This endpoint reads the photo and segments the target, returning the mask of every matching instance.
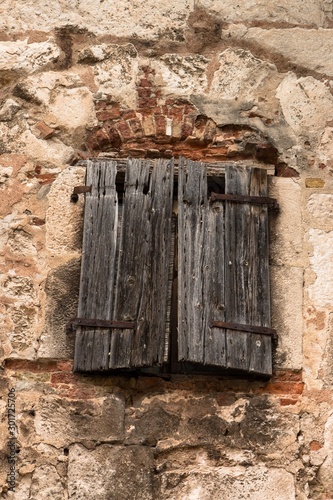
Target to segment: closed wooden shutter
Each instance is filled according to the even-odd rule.
[[[225,191],[221,194],[212,194],[206,167],[203,163],[180,159],[178,166],[178,208],[173,216],[174,169],[172,160],[157,160],[153,167],[149,160],[127,160],[125,170],[125,177],[120,190],[118,179],[119,170],[123,171],[124,161],[100,161],[88,162],[86,182],[88,189],[85,205],[84,232],[78,317],[72,322],[77,325],[74,370],[83,372],[152,367],[170,362],[170,322],[171,288],[175,264],[178,272],[177,306],[178,312],[176,347],[171,351],[180,362],[221,369],[267,375],[272,374],[272,336],[274,332],[270,327],[269,261],[268,244],[267,174],[265,169],[234,166],[225,167]],[[173,261],[174,239],[174,220],[177,215],[178,242],[177,261]],[[178,366],[172,358],[172,366]]]
[[[172,257],[173,162],[168,160],[159,160],[151,173],[149,161],[127,160],[123,197],[120,201],[116,187],[117,163],[113,161],[88,162],[86,184],[91,186],[91,192],[86,194],[84,226],[83,253],[81,267],[81,279],[75,350],[74,371],[91,371],[142,367],[162,364],[168,358],[169,340],[170,273]]]
[[[267,197],[267,172],[260,168],[226,167],[226,195],[231,195],[223,203],[219,199],[208,201],[207,190],[207,175],[204,165],[186,160],[179,165],[179,251],[178,328],[179,339],[178,348],[178,360],[267,375],[272,373],[272,331],[270,327],[270,309],[268,235],[268,214],[267,205],[253,198],[247,203],[247,197]]]

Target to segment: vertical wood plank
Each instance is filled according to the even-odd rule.
[[[269,270],[268,265],[268,219],[267,206],[226,202],[226,236],[225,259],[226,293],[226,321],[261,326],[270,326]],[[227,367],[234,369],[238,369],[270,375],[272,370],[271,361],[271,338],[263,335],[227,330],[226,338],[227,346]],[[231,194],[257,196],[267,196],[267,176],[266,171],[256,168],[232,166],[226,170],[226,193]]]
[[[225,299],[224,254],[224,206],[222,202],[209,202],[207,213],[207,227],[205,241],[206,264],[204,269],[205,275],[205,281],[204,296],[206,301],[207,319],[207,323],[205,339],[205,350],[204,363],[213,366],[226,367],[226,333],[225,329],[210,327],[209,323],[212,321],[225,321]]]
[[[178,357],[179,361],[204,362],[204,335],[206,327],[203,311],[205,304],[203,293],[203,277],[205,258],[204,250],[206,217],[206,210],[208,205],[207,194],[207,181],[205,168],[199,163],[181,159],[179,163],[179,193],[178,208],[179,226],[178,237],[179,245],[178,254],[179,270],[178,313]]]
[[[221,366],[226,366],[225,332],[220,329],[210,327],[210,323],[213,319],[224,321],[224,250],[223,205],[219,203],[209,203],[207,193],[207,176],[205,164],[182,159],[179,163],[179,190],[178,213],[179,221],[178,228],[179,240],[178,253],[179,277],[178,300],[178,360]]]
[[[116,170],[116,162],[87,162],[86,184],[92,186],[91,193],[86,193],[85,206],[83,245],[78,313],[79,317],[108,320],[112,319],[111,314],[113,303],[114,273],[118,216],[117,193],[115,188]],[[75,349],[74,370],[79,371],[108,370],[108,357],[110,341],[110,333],[108,329],[97,329],[86,327],[77,328]]]
[[[109,368],[121,368],[150,366],[163,363],[165,355],[168,315],[167,303],[168,295],[168,281],[171,256],[171,232],[173,181],[173,164],[169,161],[159,161],[155,167],[151,176],[149,176],[150,162],[138,160],[129,160],[127,165],[120,241],[119,258],[117,269],[116,296],[113,316],[119,320],[135,321],[137,326],[135,333],[129,330],[112,330]]]

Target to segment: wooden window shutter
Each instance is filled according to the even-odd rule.
[[[207,173],[203,164],[186,160],[179,164],[178,237],[179,244],[178,333],[178,361],[197,363],[270,376],[272,372],[272,336],[274,332],[270,327],[269,255],[268,250],[268,205],[255,198],[250,199],[246,197],[267,197],[267,174],[265,169],[245,167],[226,167],[225,180],[225,202],[208,200],[207,193]]]
[[[151,173],[149,161],[127,160],[123,199],[118,195],[116,187],[117,161],[87,162],[86,184],[91,186],[91,192],[86,194],[83,247],[78,317],[73,322],[77,324],[74,367],[75,371],[95,371],[130,368],[158,365],[166,361],[169,345],[170,274],[172,258],[173,161],[160,159]]]

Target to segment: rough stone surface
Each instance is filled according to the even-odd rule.
[[[0,42],[0,71],[9,71],[30,73],[40,69],[57,60],[60,55],[59,47],[51,40],[46,42],[29,44],[27,39],[23,41],[9,42]]]
[[[248,29],[243,26],[235,25],[221,33],[223,39],[231,38],[240,39],[265,51],[273,53],[279,61],[279,57],[284,61],[291,61],[294,65],[329,76],[333,75],[333,66],[332,61],[329,55],[332,50],[333,44],[331,34],[331,30],[317,29],[312,30],[299,28],[285,29],[272,29],[250,28]],[[312,57],[315,52],[316,57]]]
[[[279,98],[285,119],[290,126],[298,135],[305,131],[305,135],[310,135],[322,130],[330,119],[333,108],[333,98],[328,88],[322,83],[311,77],[297,79],[294,74],[289,74],[282,82],[277,91],[277,97]]]
[[[290,1],[286,0],[268,0],[270,1],[245,2],[240,6],[229,0],[222,2],[218,0],[201,0],[197,3],[203,8],[207,9],[216,15],[225,22],[251,22],[280,23],[294,25],[323,26],[326,20],[324,2],[314,2],[310,0],[301,1],[295,0]]]
[[[177,498],[181,498],[185,500],[210,500],[214,498],[222,498],[226,500],[240,499],[255,500],[259,498],[273,498],[277,500],[295,500],[295,492],[293,478],[291,474],[280,469],[269,469],[260,466],[254,469],[253,467],[207,467],[205,463],[199,463],[191,472],[184,474],[182,470],[174,471],[166,474],[163,478],[164,485],[163,492],[163,498],[170,499]]]
[[[60,399],[50,398],[42,398],[39,403],[39,408],[36,413],[35,424],[36,433],[43,443],[54,446],[58,448],[67,446],[80,440],[84,443],[97,441],[108,442],[120,441],[123,437],[123,428],[124,406],[123,402],[120,398],[113,396],[100,399],[96,399],[93,401],[64,401]]]
[[[143,4],[138,0],[126,0],[117,5],[111,0],[106,0],[101,4],[99,0],[92,0],[78,4],[74,1],[64,4],[59,0],[48,4],[39,2],[35,0],[30,0],[24,4],[19,0],[13,3],[6,0],[1,7],[1,20],[0,29],[12,33],[24,31],[30,29],[46,32],[60,26],[75,26],[82,30],[88,30],[99,35],[111,33],[119,37],[136,35],[140,38],[156,39],[160,35],[166,34],[170,39],[176,39],[184,32],[186,19],[193,8],[193,0],[173,0],[167,3],[163,1],[149,0]]]
[[[315,279],[313,284],[309,286],[309,293],[312,303],[316,306],[323,307],[332,306],[333,302],[332,294],[333,278],[333,231],[326,231],[315,229],[311,229],[309,234],[310,242],[313,246],[313,254],[310,258],[311,268],[315,274]]]
[[[111,500],[124,500],[131,498],[138,500],[148,500],[153,499],[153,488],[152,479],[153,467],[152,452],[149,448],[141,447],[130,447],[124,448],[102,445],[92,451],[87,450],[80,445],[75,445],[70,449],[69,462],[70,479],[69,486],[69,498],[80,500],[93,497],[99,500],[107,498]]]

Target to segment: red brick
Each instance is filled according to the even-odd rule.
[[[296,382],[298,381],[302,381],[302,372],[300,371],[279,371],[274,374],[273,381],[292,381]]]
[[[166,118],[162,115],[156,115],[155,118],[156,129],[157,135],[163,135],[163,137],[166,133]]]
[[[156,97],[149,97],[145,98],[140,98],[139,101],[139,106],[140,112],[142,108],[147,110],[151,109],[157,106],[157,101]]]
[[[116,108],[101,110],[103,111],[98,111],[96,114],[98,120],[101,121],[113,120],[119,118],[120,116],[120,112],[119,108],[114,107]]]
[[[52,374],[51,379],[51,383],[54,384],[76,384],[78,379],[78,376],[68,372],[57,372]]]
[[[298,395],[303,393],[304,383],[290,382],[270,382],[263,388],[258,388],[258,392],[262,393],[288,395],[296,394]]]
[[[184,115],[184,111],[182,107],[172,107],[168,109],[168,116],[178,118],[176,119],[182,120]]]
[[[310,444],[310,450],[312,451],[316,451],[320,450],[323,446],[320,442],[313,440]]]
[[[137,118],[130,120],[127,122],[133,132],[133,135],[137,136],[135,137],[143,136],[143,132],[142,125],[139,119]]]
[[[53,372],[57,370],[57,363],[54,361],[43,362],[39,361],[33,361],[14,359],[9,359],[5,361],[5,368],[10,370],[19,371],[34,372],[32,373],[41,372]]]
[[[140,80],[139,85],[141,87],[151,87],[152,85],[152,81],[151,83],[148,79],[144,78]]]
[[[130,128],[127,122],[123,121],[121,121],[116,124],[116,129],[117,129],[119,133],[121,138],[126,140],[132,138],[133,136],[132,130]]]
[[[54,129],[50,127],[42,121],[40,121],[34,126],[39,130],[41,138],[46,139],[47,139],[52,136],[55,132],[55,130]]]
[[[127,120],[134,119],[137,117],[136,112],[133,110],[125,110],[121,112],[122,118],[123,120]]]
[[[101,149],[108,144],[109,144],[109,135],[107,131],[103,128],[99,128],[92,131],[89,135],[87,139],[87,144],[89,148],[90,149],[94,150]]]
[[[296,404],[298,400],[296,399],[285,398],[281,398],[280,401],[280,405],[283,406],[294,405]]]
[[[152,90],[147,88],[139,88],[138,87],[137,92],[139,96],[140,97],[147,98],[151,96],[152,92]]]
[[[195,116],[197,115],[197,111],[196,110],[192,105],[186,104],[184,106],[184,114],[189,115]]]
[[[40,174],[36,176],[38,180],[39,184],[43,185],[48,184],[50,184],[56,179],[57,175],[57,174],[46,173],[44,174]]]
[[[95,109],[97,110],[101,110],[106,108],[107,104],[107,102],[105,101],[97,101],[95,105]]]
[[[73,362],[71,361],[58,361],[57,364],[57,368],[59,371],[63,371],[72,372],[73,366]]]

